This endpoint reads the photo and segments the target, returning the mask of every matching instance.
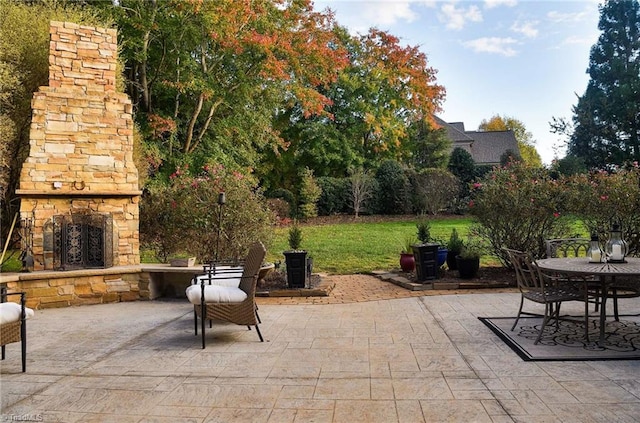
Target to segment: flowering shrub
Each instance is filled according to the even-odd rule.
[[[238,172],[230,172],[220,165],[212,167],[205,166],[199,175],[195,176],[188,175],[188,169],[178,169],[171,175],[169,184],[158,183],[149,187],[141,202],[140,209],[140,235],[143,246],[154,249],[159,259],[166,261],[172,255],[178,253],[188,253],[197,257],[201,261],[209,261],[216,258],[216,245],[218,245],[217,259],[236,259],[243,258],[249,246],[254,242],[260,240],[267,246],[272,240],[272,228],[275,218],[257,187],[253,179]],[[225,192],[226,203],[221,207],[217,204],[220,192]]]
[[[568,201],[570,197],[562,183],[551,178],[546,170],[527,167],[519,163],[511,163],[506,166],[496,168],[479,181],[471,186],[471,199],[469,205],[469,212],[477,218],[477,224],[472,229],[472,233],[482,238],[492,251],[505,265],[510,266],[507,255],[502,251],[503,247],[532,252],[536,257],[545,256],[545,239],[567,236],[569,231],[568,221],[564,218],[568,210]]]
[[[610,171],[601,171],[571,176],[566,181],[572,196],[570,203],[572,212],[579,216],[590,233],[597,233],[601,241],[607,241],[608,232],[613,223],[620,222],[624,240],[629,244],[630,254],[640,255],[640,166],[635,162],[626,168],[615,168]]]

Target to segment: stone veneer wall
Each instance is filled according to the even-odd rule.
[[[53,271],[22,273],[0,276],[0,280],[12,292],[18,291],[25,292],[27,306],[36,309],[52,308],[129,301],[145,300],[150,299],[149,293],[150,277],[141,272],[140,266],[128,266],[124,267],[114,267],[106,269],[85,269],[61,272]]]
[[[51,228],[53,215],[76,213],[110,213],[113,219],[114,266],[139,264],[139,198],[138,173],[133,160],[133,125],[131,101],[126,94],[116,92],[117,30],[88,27],[66,22],[50,22],[49,86],[40,87],[32,99],[33,116],[30,132],[30,153],[22,168],[19,188],[16,193],[21,197],[21,218],[32,221],[32,253],[35,261],[34,270],[53,270],[53,261]]]

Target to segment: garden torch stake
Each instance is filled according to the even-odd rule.
[[[224,192],[220,192],[218,198],[219,211],[218,222],[218,230],[216,242],[215,256],[215,260],[216,264],[218,262],[219,242],[221,234],[222,220],[222,208],[226,201],[226,197]]]

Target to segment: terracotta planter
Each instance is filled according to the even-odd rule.
[[[415,268],[415,259],[413,253],[401,253],[400,256],[400,266],[403,272],[408,273],[412,272]]]

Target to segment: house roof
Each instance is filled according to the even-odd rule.
[[[470,137],[465,134],[464,126],[463,122],[449,123],[434,115],[434,119],[437,124],[442,127],[447,131],[447,135],[449,139],[453,142],[469,142],[473,141]]]
[[[515,153],[519,152],[518,143],[512,130],[506,131],[480,131],[466,132],[473,139],[471,155],[476,163],[499,164],[501,157],[508,149]]]
[[[513,131],[464,131],[464,123],[460,122],[448,123],[434,115],[435,122],[446,130],[448,138],[452,141],[452,149],[458,147],[462,148],[470,153],[476,164],[499,164],[501,156],[508,150],[518,153],[519,151],[518,144]]]

